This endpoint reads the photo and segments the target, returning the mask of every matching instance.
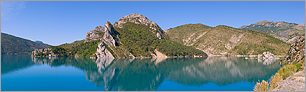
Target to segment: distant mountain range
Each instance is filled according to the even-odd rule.
[[[1,54],[30,54],[34,49],[38,49],[45,48],[49,47],[51,45],[45,44],[43,42],[39,41],[34,42],[34,41],[29,40],[18,37],[4,33],[1,33]]]
[[[263,32],[273,36],[286,42],[290,43],[293,40],[289,40],[297,36],[304,36],[305,34],[305,26],[301,24],[292,23],[284,22],[285,21],[278,22],[274,22],[263,20],[265,21],[260,21],[254,24],[246,25],[247,26],[242,26],[241,29],[247,30],[251,30],[261,32]]]

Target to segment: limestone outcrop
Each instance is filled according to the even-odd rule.
[[[272,63],[276,60],[276,58],[274,54],[270,52],[264,52],[263,54],[259,54],[258,56],[258,60],[259,62],[263,62],[263,64],[268,65]]]
[[[106,27],[98,26],[93,30],[91,31],[86,34],[86,39],[84,40],[88,41],[92,41],[99,40],[102,38],[105,28]]]
[[[114,58],[114,57],[111,52],[107,49],[105,43],[103,42],[101,42],[98,46],[97,50],[95,54],[97,59],[97,61],[102,62],[111,62]]]
[[[105,32],[102,38],[102,40],[109,44],[113,46],[118,46],[120,42],[119,41],[119,33],[116,31],[111,23],[107,21],[105,25],[105,28],[104,32]]]

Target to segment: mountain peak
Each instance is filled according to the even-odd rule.
[[[258,27],[267,27],[276,28],[280,28],[284,29],[293,27],[294,29],[295,26],[299,26],[299,24],[295,23],[291,23],[283,21],[274,22],[272,21],[263,20],[263,21],[256,22],[255,24],[246,25],[241,27],[241,28],[245,28]]]
[[[119,19],[119,21],[115,22],[114,26],[119,28],[123,28],[124,24],[129,22],[130,23],[138,24],[147,26],[152,30],[147,30],[149,31],[153,31],[151,32],[156,33],[157,37],[160,39],[164,37],[164,31],[158,26],[160,25],[156,25],[158,24],[150,20],[146,17],[144,15],[133,13],[135,14],[130,14]]]
[[[105,28],[108,29],[112,29],[113,27],[113,26],[108,20],[105,24]]]
[[[105,25],[112,25],[110,21],[106,21]]]
[[[104,31],[103,26],[96,26],[95,29],[92,30],[98,31],[102,31],[103,29]]]
[[[295,23],[291,23],[284,21],[276,21],[278,22],[269,21],[263,20],[265,21],[260,21],[254,24],[246,25],[241,27],[241,29],[257,31],[264,32],[276,37],[286,42],[290,39],[291,39],[296,36],[304,35],[305,31],[304,25],[299,24]]]
[[[271,23],[272,23],[272,22],[265,20],[260,21],[256,22],[257,25],[265,25]]]
[[[224,25],[218,25],[214,28],[235,28],[230,26]]]
[[[122,17],[125,18],[141,18],[148,19],[148,18],[141,14],[133,13],[135,14],[130,14],[126,16]]]
[[[121,28],[122,28],[123,24],[128,23],[126,22],[131,22],[137,24],[142,24],[147,26],[156,25],[158,25],[154,22],[153,22],[143,15],[139,14],[135,14],[137,13],[133,14],[130,14],[119,19],[119,21],[118,21],[113,25],[118,27]],[[160,28],[159,29],[155,29],[155,30],[159,30]]]

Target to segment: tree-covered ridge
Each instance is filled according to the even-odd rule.
[[[95,54],[99,41],[93,41],[87,42],[83,40],[79,40],[81,41],[76,41],[71,43],[67,43],[57,46],[52,46],[47,48],[41,49],[36,49],[31,53],[37,57],[82,57],[80,58],[87,57],[95,57]]]
[[[168,56],[184,56],[191,55],[189,56],[197,55],[201,55],[206,54],[201,51],[191,47],[185,46],[175,42],[171,41],[168,39],[158,39],[155,35],[155,34],[148,30],[152,30],[149,27],[144,25],[131,23],[127,23],[122,27],[124,28],[117,28],[120,35],[120,40],[127,50],[133,54],[134,56],[139,57],[137,56],[151,57],[151,54],[154,53],[155,48]]]
[[[284,42],[269,35],[263,33],[252,31],[243,30],[223,25],[220,25],[215,27],[211,27],[199,26],[199,24],[187,24],[189,25],[184,25],[170,29],[167,33],[171,40],[181,43],[182,43],[188,46],[192,46],[200,49],[211,55],[254,55],[261,54],[266,51],[272,52],[273,54],[280,55],[285,55],[287,50],[288,50],[289,45]],[[191,30],[193,29],[198,29],[196,30]]]
[[[182,44],[186,44],[187,46],[187,43],[185,43],[186,41],[180,39],[188,38],[190,36],[200,35],[198,33],[204,32],[207,29],[212,28],[210,27],[205,25],[198,23],[200,24],[187,24],[180,26],[179,26],[172,28],[169,29],[165,32],[169,35],[167,36],[171,36],[172,37],[168,37],[172,40],[178,42]],[[177,30],[178,29],[180,30]]]
[[[1,33],[1,54],[29,54],[35,49],[39,49],[48,47],[50,45],[45,44],[41,42],[36,41],[36,42],[29,40],[18,37],[4,33]]]
[[[95,55],[95,54],[99,41],[94,41],[86,42],[83,40],[79,41],[76,41],[72,43],[69,43],[63,44],[57,47],[63,48],[68,52],[66,53],[70,56],[79,57],[94,57]]]

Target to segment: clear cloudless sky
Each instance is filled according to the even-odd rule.
[[[65,43],[69,43],[78,40],[84,39],[87,32],[99,25],[104,25],[107,20],[113,23],[123,16],[134,13],[142,14],[146,16],[151,20],[155,22],[165,30],[171,28],[181,25],[191,23],[200,23],[211,26],[224,25],[235,27],[239,27],[257,22],[262,20],[275,21],[283,21],[304,24],[304,2],[5,2],[1,4],[1,31],[16,36],[35,41],[42,41],[45,43],[53,45],[59,45]]]

